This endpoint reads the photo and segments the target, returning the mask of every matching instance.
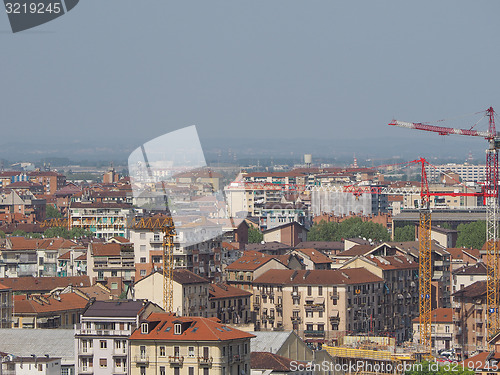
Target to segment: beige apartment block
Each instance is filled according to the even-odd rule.
[[[208,280],[185,269],[174,269],[173,274],[173,312],[180,316],[209,316],[208,312],[209,290],[210,284]],[[163,272],[157,271],[136,282],[133,287],[133,295],[130,291],[128,298],[146,299],[153,302],[158,305],[163,307]]]
[[[141,327],[133,332],[129,339],[129,344],[131,356],[131,375],[217,375],[250,374],[250,340],[254,335],[227,326],[218,322],[214,319],[198,317],[179,317],[166,313],[153,313],[147,319],[142,321]]]
[[[254,280],[254,308],[257,317],[256,324],[256,329],[267,330],[294,330],[308,342],[333,343],[349,332],[367,333],[372,331],[378,334],[383,328],[383,321],[378,311],[383,295],[383,279],[362,267],[342,270],[270,270]]]
[[[379,256],[370,255],[366,256],[357,256],[344,263],[340,269],[356,268],[363,267],[384,280],[384,285],[383,294],[381,298],[381,305],[377,307],[376,315],[383,321],[382,327],[383,331],[390,332],[400,342],[410,340],[412,336],[412,321],[418,314],[418,264],[411,257],[399,255],[393,256]]]

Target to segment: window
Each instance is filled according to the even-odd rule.
[[[140,369],[140,375],[146,375],[146,368],[145,366],[141,366]]]
[[[188,375],[194,375],[194,367],[189,367]]]
[[[166,375],[165,368],[164,366],[160,366],[160,375]]]
[[[100,358],[99,363],[101,368],[107,368],[107,359],[105,358]]]
[[[189,347],[188,349],[189,357],[194,357],[195,355],[194,351],[194,347]]]
[[[141,252],[146,251],[146,245],[140,245],[140,250]]]
[[[140,233],[140,239],[146,239],[146,233]]]
[[[310,296],[312,295],[312,286],[307,286],[307,295]]]
[[[160,358],[161,357],[165,357],[166,355],[166,350],[165,346],[160,346],[159,351]]]
[[[147,334],[149,330],[148,323],[142,323],[141,326],[141,333],[143,334]]]
[[[107,341],[105,340],[100,340],[100,348],[102,349],[106,349],[107,347]]]
[[[113,282],[112,284],[111,282],[111,289],[114,290],[118,289],[118,284],[117,282]]]
[[[181,330],[181,324],[174,324],[174,334],[178,335],[182,333]]]
[[[140,259],[140,263],[146,263],[146,257],[141,257]]]
[[[117,271],[116,270],[112,270],[111,272],[111,276],[113,277],[117,277]]]
[[[115,347],[116,349],[120,349],[121,347],[121,340],[115,340]]]
[[[174,375],[180,375],[180,369],[179,367],[175,367],[174,370]]]
[[[323,295],[323,286],[318,286],[318,295],[321,296]]]
[[[146,276],[146,270],[140,270],[140,276]]]

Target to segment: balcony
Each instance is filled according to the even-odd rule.
[[[184,357],[182,356],[169,356],[168,359],[169,363],[174,366],[181,366],[183,365]]]
[[[306,311],[323,311],[325,310],[324,305],[314,304],[306,304],[304,307]]]
[[[234,355],[233,355],[232,359],[231,357],[232,362],[240,362],[242,361],[242,357],[238,354]]]
[[[324,337],[325,335],[325,331],[313,330],[305,330],[304,333],[305,336],[310,337]]]
[[[149,364],[149,357],[148,355],[144,355],[140,354],[142,355],[136,355],[134,358],[134,362],[138,364],[142,364],[147,365]]]
[[[339,294],[336,292],[330,292],[329,295],[332,300],[338,300],[339,298]]]
[[[198,357],[198,364],[201,366],[211,366],[213,361],[213,358],[211,357]]]
[[[79,356],[93,356],[93,348],[88,348],[88,347],[86,348],[79,348],[78,353]]]
[[[91,367],[85,366],[81,368],[78,372],[80,374],[93,374],[93,367]]]

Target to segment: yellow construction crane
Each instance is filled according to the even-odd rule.
[[[139,220],[134,222],[131,227],[134,229],[143,230],[162,231],[163,235],[163,272],[164,276],[163,281],[163,307],[166,312],[172,312],[173,308],[173,270],[174,266],[173,257],[173,252],[175,232],[174,222],[170,216],[161,217],[155,216],[157,217],[142,218]]]
[[[500,146],[500,135],[496,130],[493,107],[489,107],[484,113],[482,118],[488,118],[488,131],[472,130],[481,120],[477,121],[470,129],[463,129],[437,126],[424,123],[417,123],[394,120],[389,125],[397,126],[406,128],[433,132],[443,135],[451,135],[451,134],[482,137],[488,141],[488,148],[486,152],[486,179],[483,192],[483,202],[486,207],[486,252],[487,284],[487,303],[488,307],[487,324],[488,340],[500,331],[499,296],[499,250],[498,246],[499,230],[498,226],[499,208],[499,191],[498,150]],[[420,217],[419,249],[420,253],[420,281],[420,319],[419,323],[421,341],[427,353],[431,353],[431,321],[430,298],[431,264],[430,234],[431,216],[429,204],[429,193],[428,186],[426,192],[422,183],[422,203]],[[424,167],[422,162],[422,177],[424,177]],[[429,300],[427,303],[427,295],[429,295]]]

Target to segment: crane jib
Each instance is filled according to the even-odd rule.
[[[420,123],[416,123],[400,121],[395,120],[388,124],[391,125],[413,129],[436,132],[442,135],[448,135],[453,134],[460,135],[475,136],[487,138],[493,138],[493,136],[490,132],[486,131],[480,131],[463,129],[444,127],[437,126]],[[496,136],[499,136],[500,133],[497,132]]]

